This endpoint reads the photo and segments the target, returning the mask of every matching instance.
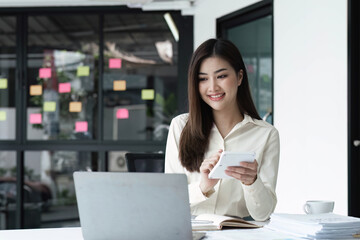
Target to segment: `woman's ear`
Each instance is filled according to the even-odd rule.
[[[238,86],[240,86],[242,82],[243,76],[243,70],[241,69],[238,74]]]

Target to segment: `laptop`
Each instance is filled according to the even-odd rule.
[[[82,231],[85,240],[97,240],[102,239],[113,240],[124,239],[129,240],[133,239],[182,240],[189,240],[193,239],[192,234],[190,209],[186,176],[182,174],[142,173],[87,172],[75,172],[74,176],[75,188]]]

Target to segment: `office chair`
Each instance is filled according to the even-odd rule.
[[[130,172],[159,172],[164,173],[165,155],[164,153],[126,153],[125,156],[126,161],[129,173]]]

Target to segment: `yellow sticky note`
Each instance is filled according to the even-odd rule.
[[[154,100],[154,97],[155,93],[154,89],[142,89],[141,96],[142,99],[145,100]]]
[[[1,78],[0,81],[0,89],[7,89],[8,87],[8,80],[4,78]]]
[[[46,101],[48,102],[44,102],[43,109],[45,112],[54,112],[56,109],[56,102],[50,101]]]
[[[31,85],[30,88],[30,94],[31,96],[38,95],[42,95],[42,85]]]
[[[82,110],[82,103],[80,102],[70,102],[69,105],[69,112],[81,112]]]
[[[113,90],[116,91],[125,91],[126,89],[126,81],[124,80],[115,80],[113,83]]]
[[[7,115],[6,111],[0,111],[0,121],[6,121],[7,117]]]
[[[81,66],[77,68],[77,76],[89,76],[90,72],[90,67],[88,66]]]

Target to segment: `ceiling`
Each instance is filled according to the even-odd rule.
[[[76,6],[115,6],[126,5],[133,8],[141,8],[146,11],[147,10],[186,10],[190,8],[194,5],[195,0],[60,0],[62,1],[56,0],[13,0],[9,1],[5,0],[0,0],[0,7],[37,7]]]
[[[12,0],[10,1],[0,0],[0,7],[12,7],[16,8],[37,7],[71,6],[124,5],[130,7],[142,8],[146,14],[123,13],[121,14],[106,14],[104,18],[104,43],[107,49],[110,47],[106,44],[115,44],[116,48],[111,53],[107,52],[105,54],[113,54],[117,51],[118,55],[122,56],[126,55],[130,59],[139,58],[143,60],[150,59],[155,60],[156,63],[163,62],[159,55],[156,45],[161,42],[168,41],[172,42],[172,54],[176,60],[178,51],[176,42],[164,18],[163,13],[153,13],[149,11],[164,10],[185,10],[191,8],[195,0],[59,0]],[[55,49],[72,51],[89,49],[89,52],[96,52],[99,45],[98,38],[99,24],[98,15],[90,14],[79,15],[77,14],[66,14],[48,15],[32,15],[28,17],[28,53],[33,54],[41,52],[45,49]],[[12,49],[16,48],[16,16],[5,15],[0,17],[0,53],[5,54]]]

